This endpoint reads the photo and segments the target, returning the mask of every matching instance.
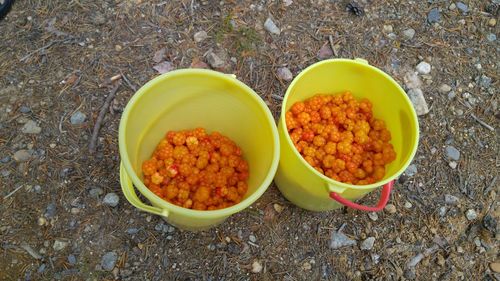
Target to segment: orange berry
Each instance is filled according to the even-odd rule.
[[[385,128],[385,123],[384,121],[379,119],[375,119],[372,124],[371,123],[373,129],[377,131],[379,131]]]
[[[156,160],[154,160],[150,159],[152,160],[147,160],[143,163],[142,168],[142,170],[144,175],[151,175],[155,173],[157,169],[157,167]]]
[[[313,144],[318,147],[321,147],[325,145],[326,141],[322,136],[315,136],[313,139]]]
[[[237,184],[237,189],[238,193],[242,196],[245,195],[248,189],[248,187],[246,183],[242,181],[239,181]]]
[[[297,102],[290,108],[291,112],[295,115],[297,115],[304,111],[306,106],[305,105],[303,102]]]
[[[323,159],[322,163],[325,168],[332,168],[335,164],[335,157],[331,155],[326,155]]]
[[[167,186],[165,195],[167,199],[171,200],[172,199],[176,197],[177,197],[178,193],[178,188],[173,185],[168,185],[170,186]]]
[[[158,185],[163,182],[164,177],[162,176],[157,172],[155,173],[151,176],[151,182],[154,184]]]
[[[337,150],[337,144],[333,142],[330,141],[326,143],[323,148],[326,153],[329,154],[333,155],[336,154]]]
[[[351,152],[351,143],[344,141],[343,141],[337,144],[337,150],[339,153],[348,154]]]
[[[307,142],[309,142],[313,141],[314,137],[314,132],[312,131],[313,130],[307,129],[303,131],[302,135],[301,140],[303,140]]]
[[[322,106],[324,107],[321,107],[320,112],[321,118],[326,120],[331,118],[332,114],[330,108],[326,106]]]
[[[297,119],[299,123],[303,126],[307,125],[311,120],[311,117],[309,113],[305,112],[301,112],[298,116]]]

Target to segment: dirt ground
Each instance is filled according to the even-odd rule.
[[[0,280],[413,280],[500,280],[498,270],[500,233],[498,223],[500,216],[499,194],[498,83],[499,75],[498,0],[446,1],[367,0],[358,2],[365,12],[358,15],[346,10],[348,2],[339,0],[283,1],[172,1],[18,0],[9,15],[0,24],[0,225]],[[207,58],[213,52],[221,59],[220,71],[234,74],[258,93],[278,117],[282,97],[289,83],[276,73],[278,68],[286,67],[295,75],[309,65],[326,57],[363,58],[393,76],[407,90],[419,84],[430,109],[429,113],[419,116],[421,139],[412,170],[400,177],[390,200],[392,207],[376,215],[348,209],[317,213],[302,210],[284,199],[274,185],[250,208],[229,218],[223,225],[200,233],[185,232],[164,224],[160,218],[140,212],[127,202],[121,192],[118,175],[119,159],[117,131],[122,109],[136,89],[158,75],[155,65],[178,69],[215,63]],[[98,114],[113,86],[110,77],[123,74],[118,91],[106,112],[97,140],[96,153],[90,154],[88,148]],[[332,236],[340,227],[355,244],[336,249],[329,247]],[[430,73],[411,75],[422,60],[432,65]],[[104,195],[113,192],[120,197],[116,207],[103,203]],[[270,17],[281,31],[279,35],[268,32],[263,26]],[[379,194],[375,192],[360,201],[372,205]],[[208,37],[196,43],[193,35],[204,30]],[[449,145],[460,151],[459,157],[450,155]],[[373,247],[365,248],[368,236],[375,239]]]

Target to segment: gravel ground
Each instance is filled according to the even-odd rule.
[[[482,280],[500,280],[499,241],[499,114],[498,105],[499,53],[498,0],[442,1],[384,1],[378,0],[351,2],[337,0],[283,1],[154,1],[27,0],[16,2],[10,14],[0,24],[0,238],[0,280]],[[117,131],[122,110],[135,90],[160,73],[182,68],[201,67],[232,73],[259,93],[275,115],[279,115],[282,97],[291,79],[310,64],[331,57],[363,58],[391,75],[405,88],[419,114],[421,136],[419,149],[412,165],[399,179],[389,205],[380,213],[365,213],[348,209],[314,213],[299,209],[282,197],[274,185],[253,205],[214,229],[197,233],[186,232],[172,227],[159,218],[138,211],[123,198],[119,185]],[[100,111],[115,83],[122,83],[108,107],[96,140],[95,153],[89,153],[93,130]],[[377,201],[378,191],[361,200],[365,205]]]

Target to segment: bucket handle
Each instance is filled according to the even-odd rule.
[[[348,200],[348,199],[344,198],[339,194],[335,192],[330,192],[330,197],[336,201],[348,207],[359,210],[372,212],[376,212],[380,211],[384,209],[389,199],[392,188],[394,184],[394,181],[390,181],[390,182],[384,185],[381,192],[381,196],[376,206],[366,206],[358,204]]]
[[[135,191],[135,189],[130,178],[127,173],[122,163],[120,163],[120,181],[123,193],[128,202],[137,208],[143,211],[147,212],[164,217],[168,217],[169,211],[165,209],[160,208],[151,206],[144,203],[139,199]]]

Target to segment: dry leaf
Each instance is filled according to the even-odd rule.
[[[164,61],[154,66],[153,68],[161,74],[167,73],[168,72],[174,70],[174,67],[172,63],[167,61]]]

